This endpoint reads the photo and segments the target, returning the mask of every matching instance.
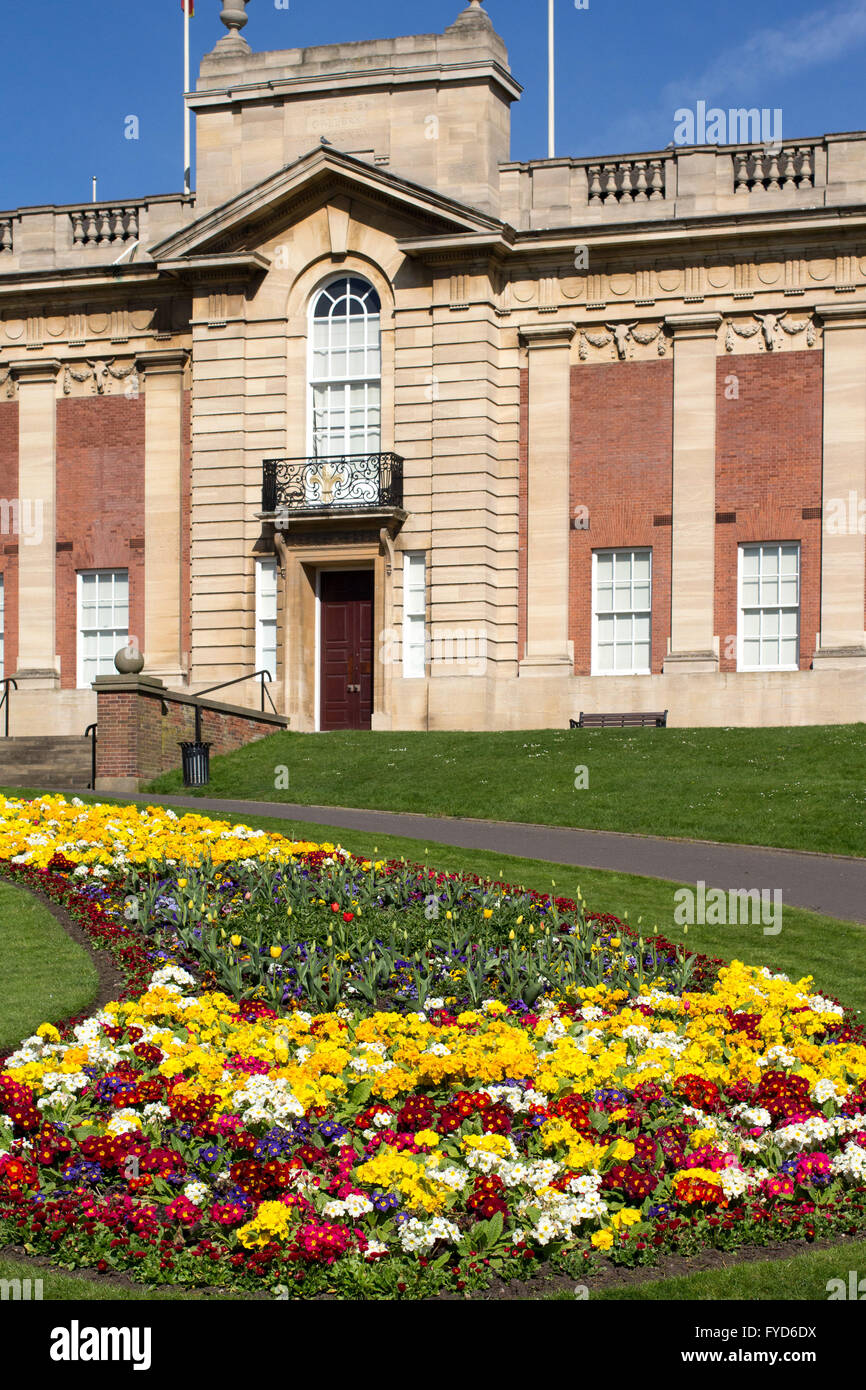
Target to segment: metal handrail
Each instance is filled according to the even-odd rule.
[[[0,699],[0,708],[5,707],[5,731],[4,736],[9,738],[9,722],[10,706],[9,689],[10,685],[17,690],[18,688],[17,681],[12,677],[3,679],[0,683],[5,687],[1,698]]]
[[[86,739],[89,735],[91,739],[91,780],[89,784],[89,789],[95,791],[96,767],[97,723],[95,722],[87,726],[84,733]]]
[[[265,694],[265,677],[269,683],[274,679],[269,670],[263,668],[252,673],[220,683],[211,687],[195,692],[194,698],[197,700],[202,696],[233,685],[255,677],[261,677],[261,711],[265,710],[264,700]],[[278,715],[278,712],[268,691],[268,700],[274,713]]]

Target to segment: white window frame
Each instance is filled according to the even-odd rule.
[[[278,588],[278,571],[276,557],[267,556],[256,558],[255,566],[255,670],[269,669],[274,683],[277,679],[278,637],[277,610]],[[266,573],[273,573],[274,619],[263,617],[263,608],[265,599],[270,596],[265,589],[264,577]],[[265,645],[264,638],[265,623],[273,625],[274,641]],[[274,652],[274,658],[270,665],[265,655],[266,650]]]
[[[105,628],[88,628],[87,631],[99,633],[111,631],[115,634],[116,645],[112,654],[112,660],[118,650],[129,643],[129,569],[124,567],[113,567],[108,569],[78,571],[76,575],[76,677],[77,687],[89,689],[91,682],[85,679],[84,670],[84,650],[83,599],[84,579],[93,576],[125,576],[127,583],[127,628],[123,630],[113,625]],[[112,665],[112,670],[102,674],[116,674]]]
[[[591,675],[601,677],[617,677],[652,674],[653,556],[652,548],[648,546],[605,547],[592,553],[591,604]],[[634,583],[633,562],[635,554],[647,554],[649,558],[650,605],[648,609],[638,609],[622,610],[633,614],[648,614],[650,621],[650,652],[648,667],[635,667],[607,670],[601,670],[599,666],[598,653],[597,568],[599,555],[627,555],[631,556],[632,574],[632,587]],[[632,655],[634,648],[634,639],[632,635]]]
[[[427,675],[427,620],[426,613],[427,563],[425,551],[403,551],[403,586],[402,601],[403,615],[402,638],[402,674],[404,679],[421,679]],[[421,648],[421,662],[417,660],[418,642],[411,640],[411,633],[416,630],[419,620],[423,637]],[[408,602],[411,595],[420,596],[420,604]],[[420,607],[420,612],[411,612],[415,607]],[[415,580],[420,571],[420,584]]]
[[[737,670],[745,672],[796,671],[800,670],[799,661],[801,632],[802,576],[802,547],[799,541],[765,542],[747,542],[738,544],[737,595]],[[757,550],[760,554],[774,547],[779,553],[779,573],[781,573],[781,549],[796,547],[797,559],[797,661],[792,664],[771,665],[767,664],[750,665],[745,663],[743,653],[745,636],[743,619],[747,607],[751,611],[792,611],[794,604],[743,605],[743,561],[746,550]],[[761,570],[759,565],[759,584]]]
[[[350,396],[350,387],[356,385],[376,386],[379,394],[379,426],[373,432],[375,447],[369,447],[360,452],[372,454],[381,452],[382,396],[382,364],[381,297],[376,287],[368,277],[353,271],[344,271],[331,276],[319,285],[311,296],[308,311],[307,398],[307,457],[337,457],[351,453],[348,436]],[[380,307],[377,314],[361,316],[368,320],[373,317],[378,318],[378,373],[372,374],[366,373],[335,376],[316,374],[315,345],[316,306],[322,293],[341,281],[354,279],[363,282],[379,297]],[[344,420],[343,445],[338,449],[332,448],[328,442],[318,454],[315,412],[315,387],[328,385],[338,386],[344,386]],[[368,400],[365,405],[365,424],[370,405]],[[367,427],[364,434],[369,437],[371,431]]]

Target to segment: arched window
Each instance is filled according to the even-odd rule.
[[[317,457],[351,454],[376,453],[380,451],[381,395],[380,299],[372,284],[356,276],[342,276],[330,282],[318,292],[312,304],[310,377],[312,428],[311,453]]]

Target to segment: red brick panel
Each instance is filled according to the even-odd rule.
[[[75,688],[77,651],[76,572],[87,569],[128,569],[130,592],[130,633],[137,636],[143,650],[147,652],[147,634],[144,627],[144,508],[145,410],[144,395],[134,399],[123,396],[79,398],[57,402],[57,544],[72,544],[72,550],[57,550],[57,646],[61,661],[61,687]]]
[[[803,519],[802,510],[820,508],[822,499],[823,353],[806,350],[720,358],[717,365],[716,516],[735,513],[737,521],[717,523],[715,562],[716,584],[715,630],[720,639],[720,664],[723,671],[736,670],[738,545],[752,541],[800,541],[801,550],[800,669],[809,669],[820,622],[821,519]]]
[[[18,549],[20,537],[8,531],[0,535],[0,570],[4,583],[5,617],[5,676],[13,674],[17,666],[18,636]],[[19,431],[17,402],[5,400],[0,403],[0,499],[11,504],[16,499],[20,501],[19,478]]]
[[[576,675],[591,673],[592,550],[646,545],[652,549],[653,598],[652,671],[661,672],[670,630],[671,504],[673,376],[671,360],[582,364],[571,369],[571,515],[579,505],[589,509],[589,530],[570,531],[570,635],[574,643]]]

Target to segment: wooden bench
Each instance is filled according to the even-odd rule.
[[[629,713],[586,713],[581,711],[579,720],[570,719],[570,728],[601,728],[666,727],[668,711],[659,712]]]

